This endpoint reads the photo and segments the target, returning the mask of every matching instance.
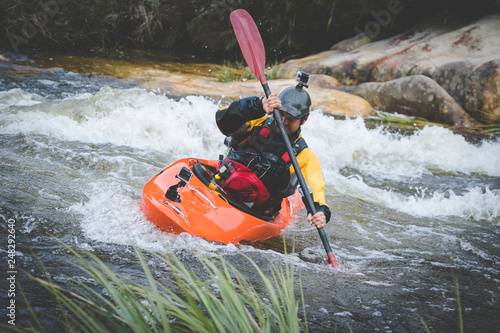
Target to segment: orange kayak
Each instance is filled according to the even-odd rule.
[[[251,241],[261,241],[280,234],[283,229],[294,220],[293,216],[303,205],[299,192],[283,200],[280,212],[274,220],[265,215],[253,212],[246,206],[233,202],[214,189],[213,185],[209,188],[210,182],[213,177],[217,161],[188,158],[178,161],[169,166],[151,179],[144,187],[141,199],[141,208],[147,218],[157,226],[165,231],[177,234],[184,232],[213,241],[236,244],[242,240]]]

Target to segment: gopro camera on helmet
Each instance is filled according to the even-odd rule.
[[[299,70],[296,75],[295,80],[299,82],[297,86],[297,88],[301,88],[304,87],[308,88],[308,84],[310,77],[310,73],[304,72],[306,71]]]
[[[287,113],[291,115],[295,118],[301,119],[306,116],[309,115],[311,106],[311,100],[309,94],[302,87],[308,87],[308,85],[310,74],[299,69],[295,78],[299,83],[295,87],[291,87],[287,88],[280,93],[279,98],[281,100],[282,106],[280,110]]]

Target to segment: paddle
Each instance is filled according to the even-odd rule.
[[[265,51],[262,39],[258,29],[254,21],[248,12],[242,8],[231,12],[230,17],[231,23],[245,60],[251,71],[260,80],[267,98],[271,93],[264,71],[265,65]],[[304,200],[309,213],[315,215],[316,211],[311,193],[309,193],[307,183],[303,176],[299,167],[289,139],[287,135],[279,113],[279,109],[274,109],[273,114],[281,134],[286,145],[287,151],[291,159],[293,167],[298,178],[300,186],[303,190]],[[326,235],[323,228],[317,228],[319,234],[327,254],[329,264],[334,267],[338,265],[337,261],[332,251]]]

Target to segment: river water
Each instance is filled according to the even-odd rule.
[[[55,238],[60,239],[76,249],[93,252],[114,270],[137,280],[145,279],[131,245],[150,251],[174,250],[187,265],[196,265],[190,254],[194,252],[203,255],[220,254],[259,284],[243,254],[260,264],[264,272],[270,271],[266,257],[279,266],[286,261],[293,263],[297,276],[302,280],[309,330],[315,332],[375,332],[421,332],[425,330],[421,318],[432,332],[458,332],[456,299],[452,274],[458,282],[464,329],[469,332],[497,332],[500,322],[500,139],[464,136],[440,127],[429,127],[405,132],[361,119],[338,119],[313,111],[303,130],[304,136],[321,161],[326,182],[326,193],[333,215],[325,230],[342,269],[334,269],[324,266],[326,257],[317,232],[305,222],[303,211],[280,236],[264,242],[224,246],[187,235],[171,235],[158,231],[144,217],[138,204],[143,185],[162,168],[183,157],[215,158],[224,151],[223,138],[215,125],[214,114],[223,101],[193,95],[180,99],[134,87],[134,82],[57,70],[27,78],[1,78],[0,87],[0,208],[3,257],[7,256],[7,220],[15,219],[17,280],[47,329],[57,326],[51,315],[57,316],[56,304],[46,300],[46,294],[21,271],[44,277],[42,266],[56,283],[65,284],[70,280],[85,281],[85,275],[71,265],[72,259]],[[17,326],[26,324],[27,310],[18,305]],[[2,322],[6,321],[5,306],[9,300],[6,293],[1,293]],[[7,272],[6,260],[2,260],[2,272]],[[156,274],[166,273],[158,266]]]

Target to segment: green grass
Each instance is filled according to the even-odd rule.
[[[453,289],[453,291],[456,301],[457,327],[457,332],[462,333],[464,332],[463,316],[462,311],[462,307],[460,297],[460,293],[458,281],[455,276],[453,265],[453,264],[451,266],[451,274]],[[424,328],[426,333],[431,333],[431,331],[423,318],[418,312],[417,315]],[[451,263],[453,263],[452,262],[451,258],[449,258]]]
[[[308,332],[302,295],[303,318],[299,317],[299,302],[294,291],[294,267],[286,263],[283,268],[278,268],[269,260],[270,274],[264,274],[257,264],[247,257],[261,281],[267,300],[266,302],[246,277],[221,257],[211,258],[196,256],[201,265],[198,273],[184,265],[174,253],[170,252],[166,254],[148,253],[147,256],[169,267],[162,278],[155,278],[142,252],[135,248],[135,252],[144,272],[144,277],[147,282],[142,284],[121,275],[110,268],[94,254],[87,252],[80,253],[65,245],[77,262],[75,266],[79,267],[84,274],[96,281],[97,287],[72,280],[72,290],[57,285],[49,279],[44,280],[31,276],[33,280],[48,290],[54,296],[61,314],[59,321],[67,331],[98,332],[118,331],[129,332]],[[33,317],[31,329],[17,329],[21,331],[45,332],[41,322],[25,297],[26,307]]]
[[[409,130],[422,129],[426,126],[431,126],[450,127],[444,124],[432,122],[425,119],[424,118],[410,117],[394,115],[387,112],[377,111],[376,116],[371,117],[367,118],[367,122],[372,122],[378,125],[389,125],[405,130]]]
[[[496,123],[498,124],[483,125],[479,127],[480,132],[486,134],[495,134],[500,133],[500,124]]]
[[[456,301],[457,322],[458,330],[461,333],[465,332],[464,331],[463,322],[462,312],[462,308],[460,298],[459,286],[458,281],[455,277],[454,270],[452,266],[451,268],[452,280],[454,293]]]
[[[424,118],[400,116],[394,115],[388,112],[377,111],[375,116],[366,118],[366,123],[371,123],[377,126],[381,125],[385,125],[393,127],[397,129],[406,130],[411,130],[422,129],[426,126],[437,126],[446,128],[453,130],[451,126],[441,123],[432,122]],[[494,124],[483,125],[473,128],[467,130],[467,132],[485,135],[492,135],[500,133],[500,121]],[[464,131],[464,129],[459,129],[459,131]]]
[[[226,62],[215,74],[219,81],[220,82],[232,82],[237,81],[256,80],[256,78],[249,68],[242,63],[236,64],[232,64]],[[272,66],[265,68],[265,75],[268,80],[281,79],[285,77],[278,75],[279,67],[277,63]]]

